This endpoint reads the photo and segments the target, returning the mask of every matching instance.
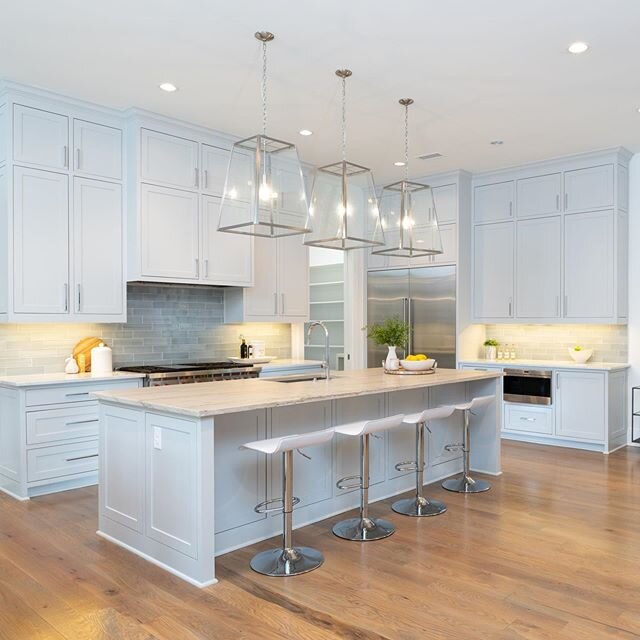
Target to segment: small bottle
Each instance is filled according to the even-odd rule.
[[[248,358],[252,358],[254,353],[253,345],[248,345],[247,350]]]
[[[510,353],[510,359],[514,360],[516,359],[516,355],[515,344],[511,344]]]
[[[240,353],[240,358],[244,359],[248,358],[248,347],[246,343],[245,337],[242,335],[239,337],[241,338]]]
[[[497,352],[497,358],[498,360],[502,360],[504,357],[503,349],[501,345],[498,345]]]

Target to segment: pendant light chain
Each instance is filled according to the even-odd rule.
[[[409,176],[409,138],[408,117],[409,103],[404,105],[405,110],[404,127],[405,127],[404,136],[404,142],[405,164],[405,180],[408,180]]]
[[[342,79],[342,162],[346,161],[346,145],[347,141],[346,124],[346,76],[343,76]]]
[[[261,87],[262,99],[262,134],[266,136],[267,122],[267,42],[263,40],[262,45],[262,83]]]

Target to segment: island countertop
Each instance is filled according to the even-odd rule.
[[[501,377],[502,372],[443,369],[439,369],[433,375],[386,375],[381,368],[344,371],[333,374],[331,380],[303,381],[286,383],[263,379],[230,380],[204,383],[101,392],[94,395],[103,401],[148,410],[200,418],[252,410],[344,398],[461,383]]]

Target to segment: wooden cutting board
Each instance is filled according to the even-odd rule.
[[[95,347],[99,346],[105,340],[95,337],[87,337],[77,343],[73,350],[73,355],[77,362],[79,354],[84,354],[86,365],[86,372],[90,372],[91,368],[91,350]]]

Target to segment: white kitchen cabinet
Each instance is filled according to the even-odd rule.
[[[513,317],[514,277],[514,222],[503,222],[485,225],[475,225],[474,232],[473,290],[475,317],[481,319],[507,319]]]
[[[302,272],[307,274],[309,266],[308,253],[308,248],[303,242],[303,238],[297,235],[280,238],[278,242],[278,281],[280,312],[282,316],[306,318],[309,312],[308,299],[308,275],[301,276]]]
[[[614,315],[614,215],[612,210],[566,215],[564,219],[564,276],[565,284],[564,317],[577,319],[610,318]]]
[[[107,179],[121,180],[123,176],[122,165],[123,154],[122,145],[122,131],[117,128],[78,119],[74,119],[74,172]]]
[[[448,223],[456,223],[458,218],[458,188],[456,183],[432,187],[433,196],[438,220],[439,224]]]
[[[20,163],[26,163],[52,169],[69,169],[69,120],[67,116],[45,110],[14,103],[13,132],[13,161]]]
[[[75,315],[100,315],[123,314],[125,305],[125,291],[123,267],[123,253],[124,237],[122,189],[121,184],[76,177],[74,183],[73,229],[74,236],[73,303]]]
[[[259,319],[264,318],[276,318],[279,312],[279,302],[277,288],[279,267],[277,255],[278,241],[267,238],[255,237],[254,242],[254,286],[245,292],[245,303],[247,316]],[[230,295],[241,295],[243,292],[224,292]],[[225,304],[225,315],[227,310]],[[241,321],[240,317],[237,321]]]
[[[141,137],[140,148],[140,174],[142,181],[152,183],[185,189],[196,190],[199,185],[198,156],[198,143],[192,140],[148,129],[142,128],[140,132]]]
[[[443,252],[441,254],[437,254],[431,257],[431,264],[455,264],[457,261],[457,224],[441,224],[439,228]]]
[[[217,231],[220,205],[220,198],[216,196],[203,196],[201,207],[202,233],[202,267],[201,280],[213,284],[244,286],[251,286],[253,282],[253,241],[250,236]],[[234,204],[239,207],[248,207],[249,205],[238,201]]]
[[[36,169],[14,167],[14,199],[13,222],[14,247],[13,308],[14,314],[67,314],[69,310],[69,184],[67,175]]]
[[[559,216],[547,218],[540,218],[517,221],[516,228],[516,316],[520,318],[555,319],[561,316],[561,290],[562,268],[561,252],[562,248],[561,237],[561,220]]]
[[[554,214],[560,213],[561,209],[562,179],[562,174],[558,172],[549,174],[530,177],[517,180],[517,218],[524,218]]]
[[[230,155],[230,150],[206,144],[202,144],[202,191],[206,193],[222,196],[224,189],[227,169]]]
[[[476,223],[494,222],[498,221],[507,220],[513,217],[514,195],[514,181],[499,182],[499,183],[476,186],[474,190],[474,219]]]
[[[142,274],[160,278],[197,280],[199,276],[199,238],[198,197],[196,193],[147,184],[142,184],[140,188],[141,194],[141,204]]]
[[[517,404],[504,402],[504,413],[503,430],[544,435],[552,435],[554,432],[554,412],[553,407],[543,407],[527,404]]]
[[[564,208],[566,212],[577,212],[598,209],[611,208],[614,204],[614,164],[604,164],[602,165],[568,171],[564,172],[565,192]]]
[[[566,371],[556,371],[556,435],[567,438],[601,442],[605,439],[606,418],[605,373],[573,371]]]

